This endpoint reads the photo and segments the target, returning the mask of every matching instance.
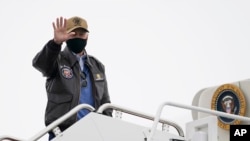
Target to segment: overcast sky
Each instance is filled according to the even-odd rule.
[[[41,50],[45,43],[53,37],[52,23],[57,17],[62,16],[66,18],[73,16],[81,16],[88,21],[90,33],[87,48],[88,53],[95,56],[105,64],[110,94],[112,103],[150,114],[155,114],[159,105],[163,102],[170,101],[190,105],[196,93],[203,88],[246,79],[250,77],[250,16],[250,0],[244,0],[53,0],[49,1],[39,0],[0,0],[1,33],[0,37],[1,48],[0,55],[1,67],[0,72],[1,76],[0,95],[0,135],[9,135],[25,139],[29,138],[44,128],[44,113],[46,104],[45,79],[40,73],[32,67],[32,60],[36,53]],[[163,118],[173,120],[179,124],[185,129],[185,123],[192,120],[191,111],[169,107],[164,109]],[[47,135],[40,140],[47,141]]]

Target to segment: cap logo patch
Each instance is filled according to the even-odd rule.
[[[76,26],[80,26],[81,24],[81,19],[76,17],[76,18],[73,19],[74,25]]]
[[[71,68],[67,66],[63,66],[61,69],[61,73],[64,78],[69,79],[73,77],[73,72]]]

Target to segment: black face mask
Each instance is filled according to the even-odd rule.
[[[79,53],[84,50],[87,43],[87,39],[77,38],[72,38],[74,39],[70,39],[66,41],[67,46],[71,51],[75,53]]]

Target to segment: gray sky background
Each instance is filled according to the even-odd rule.
[[[49,1],[27,0],[0,0],[1,51],[0,55],[1,67],[0,72],[1,76],[0,95],[0,135],[9,135],[25,139],[29,138],[44,128],[44,113],[46,104],[45,79],[40,73],[32,67],[32,60],[36,53],[41,50],[45,43],[53,37],[52,23],[59,15],[64,17],[79,16],[84,17],[88,21],[90,33],[87,48],[88,53],[94,55],[105,64],[112,103],[150,114],[155,114],[159,105],[163,102],[168,101],[191,105],[194,96],[200,89],[225,83],[248,79],[250,75],[250,41],[250,20],[249,15],[250,0],[244,0],[127,0],[53,0]],[[173,120],[185,129],[185,123],[192,120],[191,112],[186,110],[167,107],[162,114],[163,118]],[[46,136],[41,140],[48,140]]]

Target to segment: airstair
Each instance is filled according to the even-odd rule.
[[[11,136],[4,136],[0,137],[0,141],[36,141],[53,129],[56,136],[52,141],[82,141],[83,136],[85,140],[98,141],[161,141],[217,141],[217,120],[216,116],[221,116],[227,117],[249,122],[250,124],[250,118],[245,117],[236,115],[228,114],[224,112],[215,111],[208,109],[194,106],[190,106],[171,102],[164,102],[158,109],[156,116],[153,116],[143,113],[115,105],[111,104],[105,104],[96,112],[92,112],[83,118],[63,132],[57,131],[57,126],[78,111],[84,108],[89,110],[94,111],[94,108],[90,106],[85,104],[79,105],[63,116],[29,139],[25,140],[16,138]],[[180,126],[173,122],[166,120],[160,118],[162,111],[165,105],[172,106],[207,113],[215,116],[210,116],[210,117],[188,123],[188,131],[186,136],[184,136],[184,133]],[[130,123],[122,120],[100,114],[107,108],[112,108],[116,110],[151,120],[153,120],[153,124],[151,128],[138,125],[134,123]],[[177,135],[170,133],[161,131],[156,128],[158,123],[165,124],[172,126],[177,130],[179,134]]]
[[[221,129],[218,125],[221,118],[232,119],[239,121],[242,123],[250,125],[249,110],[244,114],[247,116],[228,113],[223,111],[212,109],[208,106],[200,105],[198,101],[203,98],[207,100],[212,97],[210,101],[213,104],[214,95],[217,96],[217,90],[222,90],[219,96],[223,95],[224,92],[232,92],[226,90],[234,90],[239,87],[243,92],[245,96],[245,106],[248,106],[247,103],[250,99],[250,88],[244,89],[250,86],[250,81],[246,80],[229,84],[206,88],[199,91],[195,97],[192,105],[186,105],[174,102],[163,102],[158,108],[155,115],[152,115],[117,105],[113,104],[105,104],[96,110],[89,105],[83,104],[77,106],[60,118],[55,121],[45,128],[40,131],[29,139],[22,139],[7,135],[0,136],[0,141],[38,141],[50,131],[54,132],[56,136],[52,141],[82,141],[83,139],[86,141],[224,141],[229,140],[229,130]],[[168,120],[161,117],[164,108],[169,106],[186,110],[191,110],[193,115],[193,121],[186,123],[185,134],[182,128],[178,124],[173,121]],[[89,114],[62,132],[60,130],[57,126],[82,109],[86,109],[90,111]],[[123,120],[120,113],[124,113],[144,119],[151,120],[153,125],[148,127],[139,124]],[[112,117],[106,116],[102,114],[103,111],[112,107],[117,116]],[[177,131],[176,134],[166,131],[165,126],[173,127]],[[163,128],[159,130],[159,124],[161,124]],[[227,93],[228,97],[231,93]]]

